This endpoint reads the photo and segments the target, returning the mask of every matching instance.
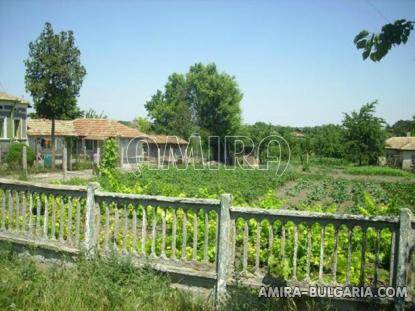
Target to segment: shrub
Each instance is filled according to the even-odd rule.
[[[34,161],[35,157],[33,150],[28,146],[24,144],[15,142],[11,144],[9,149],[5,157],[5,161],[10,169],[15,169],[22,168],[22,151],[24,146],[26,146],[27,154],[27,162],[29,167],[32,166]]]

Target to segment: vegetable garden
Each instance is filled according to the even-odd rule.
[[[233,205],[257,207],[269,209],[290,209],[313,212],[357,214],[367,216],[397,216],[402,207],[410,207],[414,212],[415,200],[415,183],[384,182],[353,180],[316,175],[303,175],[292,171],[280,177],[276,176],[275,171],[260,171],[226,170],[221,168],[215,171],[201,170],[142,170],[140,174],[132,173],[108,172],[97,179],[105,191],[183,197],[218,198],[223,193],[231,193],[234,198]],[[254,274],[256,265],[265,273],[286,279],[293,277],[294,269],[292,258],[296,257],[295,277],[300,280],[305,279],[318,280],[320,276],[319,265],[321,244],[324,243],[325,255],[323,266],[323,281],[334,280],[341,283],[373,285],[386,284],[390,281],[392,234],[389,229],[364,228],[357,226],[350,230],[345,226],[335,227],[329,224],[323,228],[317,224],[310,226],[301,224],[248,220],[247,225],[240,218],[236,222],[236,271]],[[164,252],[167,257],[181,257],[190,260],[213,262],[215,257],[216,215],[191,210],[187,212],[186,234],[183,230],[183,211],[177,211],[177,240],[173,243],[171,238],[173,211],[168,209],[163,217],[163,210],[157,210],[155,221],[159,225],[166,216],[167,239],[163,241],[161,237],[157,237],[155,249],[157,257]],[[152,246],[150,241],[146,242],[144,251],[127,232],[127,237],[116,239],[117,247],[149,254]],[[200,224],[208,223],[208,231],[200,230],[196,236],[192,233],[196,222]],[[248,245],[247,250],[248,261],[244,272],[242,259],[243,243]],[[125,217],[131,221],[135,207],[130,206]],[[260,236],[259,264],[256,258],[257,247],[256,236]],[[143,209],[138,206],[137,217],[142,217]],[[365,248],[364,266],[361,265],[363,248]],[[307,254],[307,243],[311,243],[311,254]],[[335,251],[337,255],[336,269],[333,270]],[[145,212],[150,216],[153,208],[146,208]],[[298,240],[298,249],[294,250],[294,239]],[[347,264],[351,265],[351,271],[346,275]],[[245,230],[248,234],[247,242],[244,241]],[[148,227],[151,228],[153,220],[149,219]],[[305,264],[309,255],[310,267]],[[366,270],[362,279],[361,269]],[[101,235],[101,244],[106,238]],[[207,242],[207,257],[204,251]],[[325,239],[321,241],[322,231]],[[80,183],[74,179],[71,183]],[[349,264],[347,256],[351,256]],[[309,233],[312,238],[308,241]],[[271,240],[270,235],[276,237]],[[350,250],[348,244],[351,239]]]

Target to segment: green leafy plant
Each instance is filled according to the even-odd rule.
[[[113,140],[112,138],[105,141],[102,160],[101,159],[100,170],[102,174],[104,174],[108,173],[108,171],[114,170],[116,167],[118,163],[119,160],[118,145],[114,138]]]
[[[389,51],[393,47],[406,43],[414,27],[415,21],[408,21],[404,19],[399,19],[392,23],[385,24],[382,28],[380,33],[376,34],[372,33],[372,34],[365,30],[361,31],[354,39],[354,43],[358,49],[362,49],[363,51],[362,56],[365,61],[369,56],[372,61],[377,62],[381,60]]]
[[[28,146],[24,144],[16,142],[15,142],[10,145],[10,146],[8,151],[5,157],[5,161],[8,165],[9,169],[16,170],[14,169],[22,168],[22,157],[23,147],[26,146],[27,158],[27,163],[29,167],[33,165],[35,157],[32,149]]]

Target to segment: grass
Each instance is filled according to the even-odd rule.
[[[136,268],[128,258],[115,256],[90,260],[81,257],[70,263],[61,261],[44,263],[27,254],[18,254],[13,251],[11,245],[2,243],[0,247],[0,310],[40,310],[44,311],[67,310],[162,310],[215,310],[214,305],[204,296],[197,296],[179,289],[172,288],[169,279],[165,276],[147,268]],[[258,291],[239,286],[235,288],[228,288],[231,296],[222,310],[321,310],[324,306],[327,310],[331,304],[330,300],[318,302],[305,298],[299,301],[289,298],[258,298]]]
[[[409,172],[394,168],[389,167],[369,166],[358,166],[354,167],[348,167],[345,169],[345,173],[356,175],[371,175],[388,176],[409,177],[415,177],[415,175]]]
[[[268,311],[275,310],[287,311],[304,310],[336,310],[336,304],[331,299],[297,298],[270,298],[258,297],[258,290],[240,286],[228,287],[228,298],[227,303],[217,310],[207,296],[200,296],[172,287],[168,277],[147,268],[136,268],[128,258],[114,255],[106,258],[99,257],[89,260],[83,257],[77,257],[74,262],[56,261],[41,261],[25,253],[16,254],[11,245],[3,242],[0,245],[0,310],[34,310],[51,311],[60,310],[64,311],[75,310],[79,311],[88,310],[145,310],[153,311],[162,310],[172,311],[187,310],[191,311],[236,310]],[[375,305],[376,310],[386,310],[388,306]],[[368,303],[361,302],[361,308],[367,307]]]
[[[10,250],[0,249],[0,310],[129,310],[213,310],[212,306],[206,301],[179,290],[170,288],[168,278],[144,268],[136,268],[127,260],[114,257],[107,259],[86,260],[82,258],[70,265],[61,263],[56,264],[41,264],[29,256],[18,256]]]

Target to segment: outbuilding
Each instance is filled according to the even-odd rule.
[[[406,170],[415,170],[415,137],[392,137],[386,140],[386,160],[388,165],[400,168]]]

